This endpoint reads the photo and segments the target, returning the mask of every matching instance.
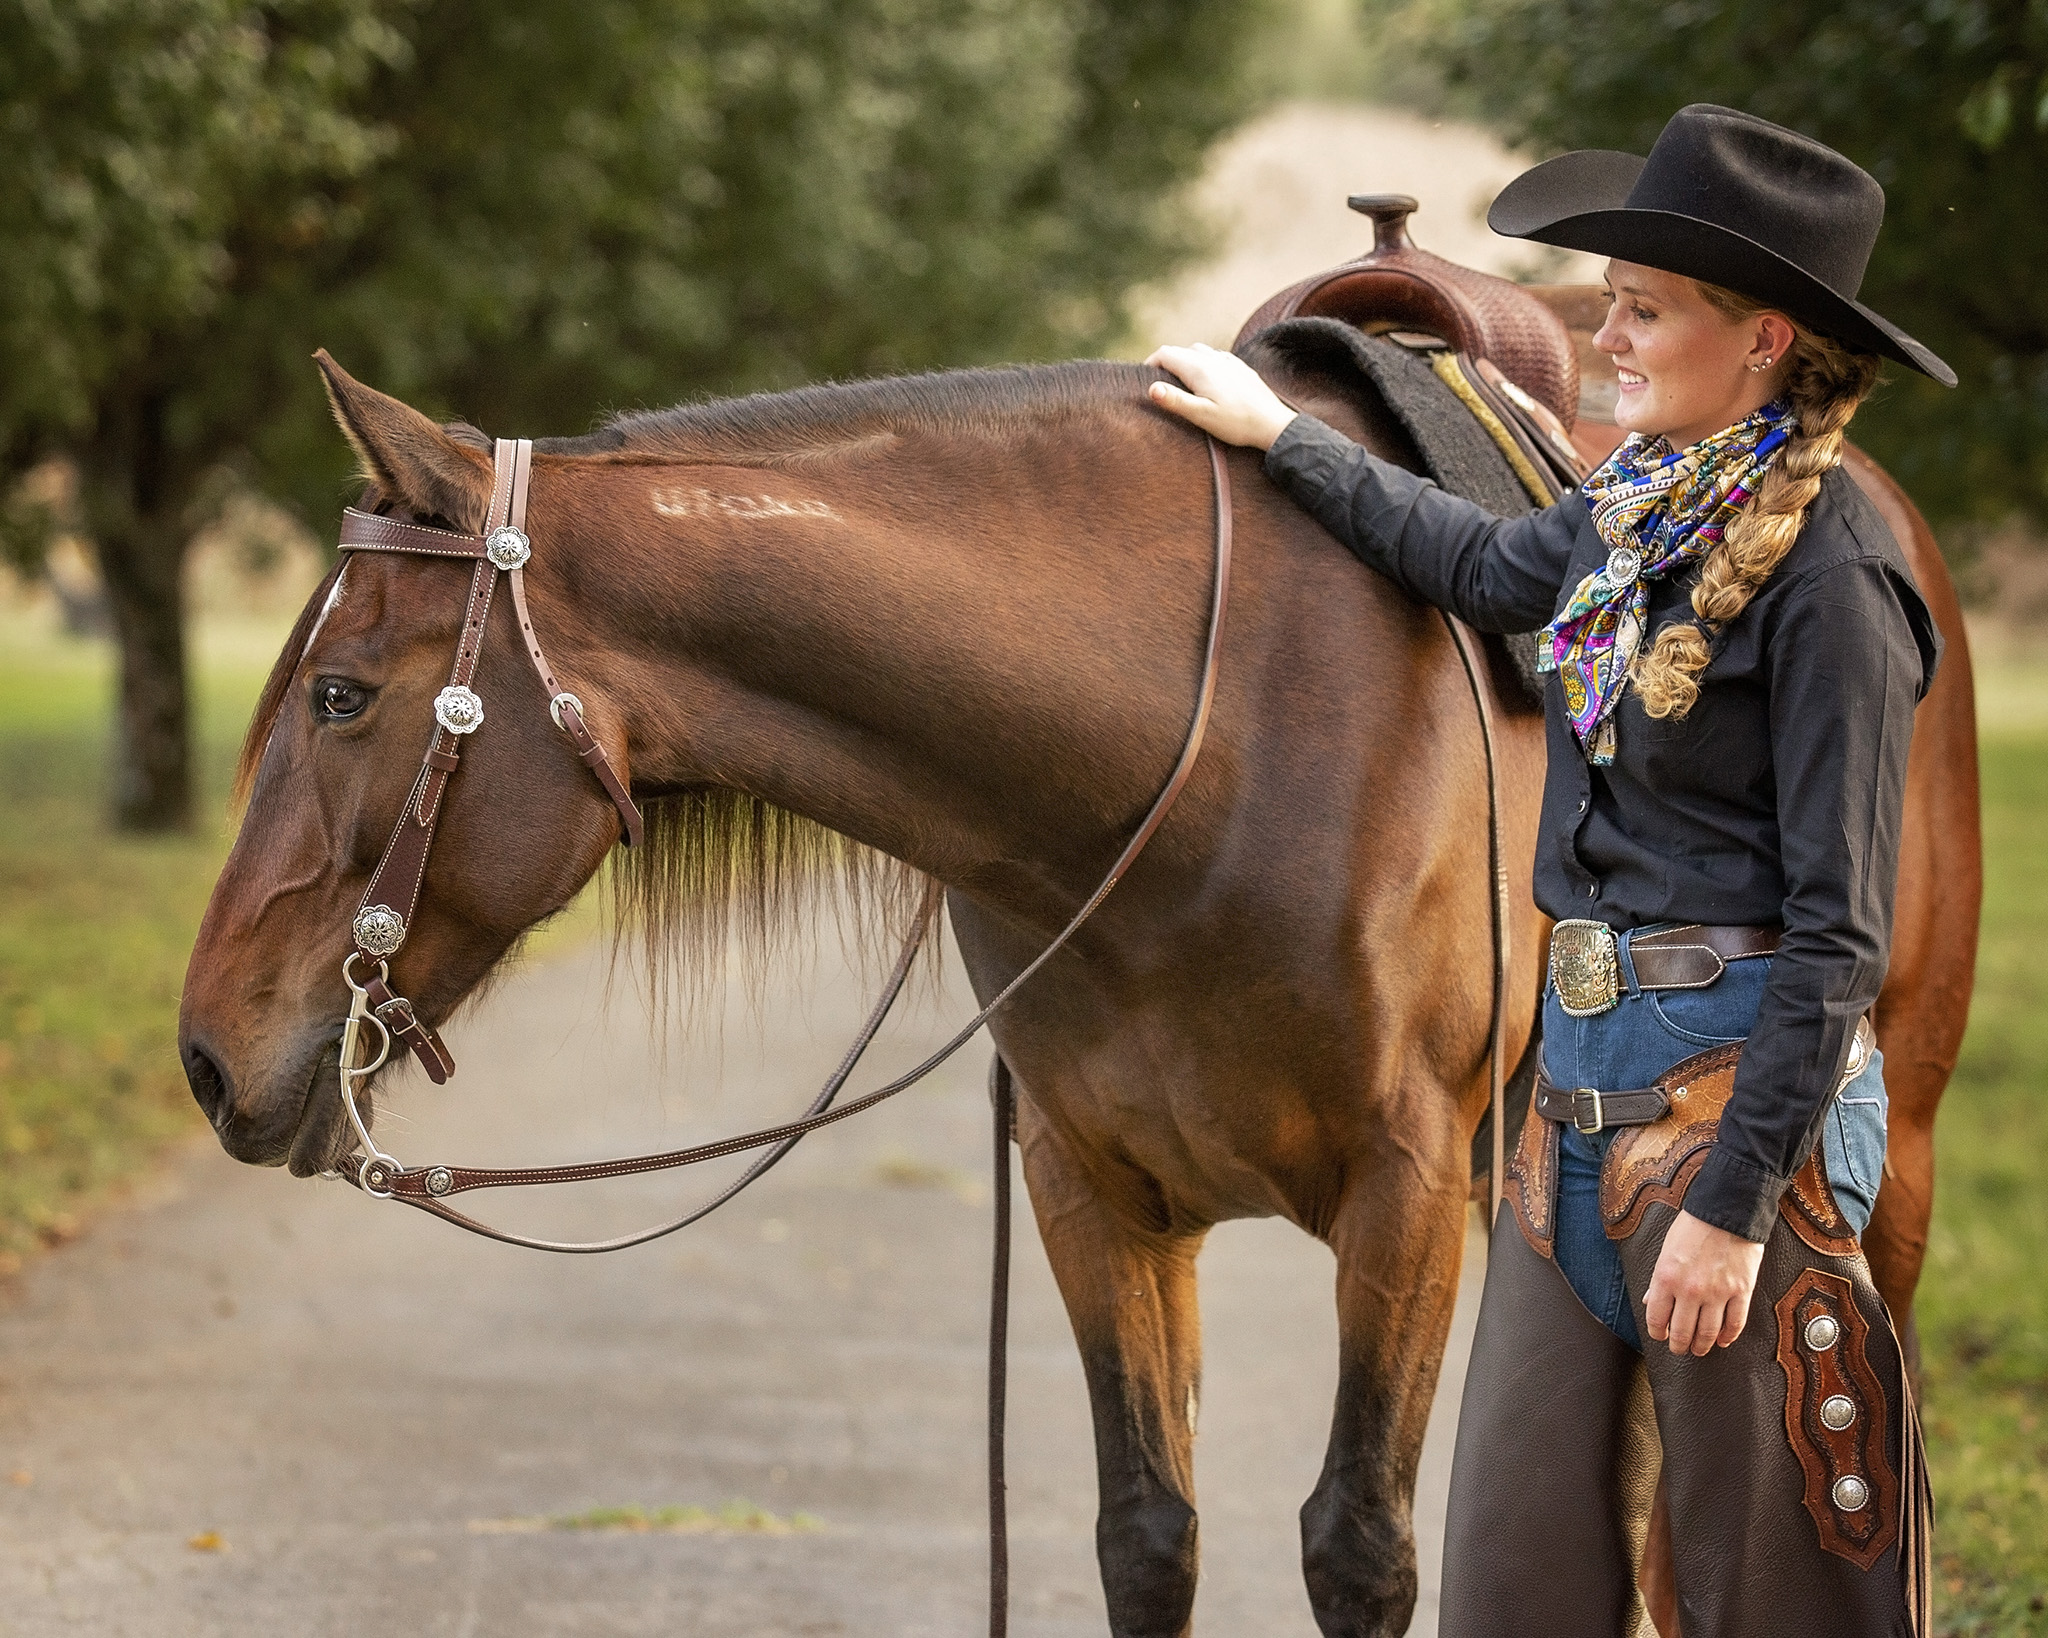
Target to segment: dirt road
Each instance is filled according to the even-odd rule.
[[[982,1622],[982,1353],[988,1224],[982,1049],[893,1105],[816,1138],[728,1211],[672,1240],[603,1259],[554,1258],[488,1244],[335,1185],[242,1168],[207,1146],[181,1156],[161,1190],[34,1266],[0,1305],[0,1485],[0,1632],[12,1638],[358,1638],[365,1633],[494,1638],[597,1634],[765,1638],[802,1634],[958,1638]],[[403,1158],[517,1163],[684,1142],[799,1107],[853,1025],[861,986],[828,970],[814,995],[783,979],[754,1019],[736,1005],[717,1050],[674,1046],[658,1071],[637,1006],[621,991],[605,1014],[603,958],[593,951],[526,971],[449,1032],[462,1072],[448,1089],[401,1083],[386,1143]],[[1207,1369],[1199,1452],[1205,1573],[1197,1627],[1210,1635],[1310,1638],[1293,1515],[1317,1474],[1334,1380],[1329,1254],[1286,1224],[1255,1222],[1217,1230],[1202,1264]],[[1093,1558],[1094,1477],[1080,1365],[1020,1191],[1010,1432],[1018,1638],[1097,1638],[1105,1629]],[[643,1181],[499,1207],[504,1218],[572,1233],[615,1232],[665,1209],[679,1185]],[[772,1515],[780,1535],[683,1515],[693,1533],[541,1527],[601,1510],[722,1509],[736,1502]],[[958,977],[880,1047],[876,1069],[908,1063],[970,1009]],[[1439,1530],[1449,1430],[1439,1402],[1421,1508],[1425,1536]]]

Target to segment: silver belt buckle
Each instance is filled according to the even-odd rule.
[[[1549,960],[1549,977],[1568,1016],[1585,1017],[1603,1014],[1618,1003],[1620,987],[1616,934],[1602,922],[1567,918],[1553,927]]]
[[[1598,1089],[1581,1088],[1574,1091],[1573,1108],[1573,1124],[1580,1133],[1587,1135],[1595,1135],[1604,1129],[1604,1112],[1601,1093]],[[1590,1100],[1593,1121],[1588,1125],[1581,1113],[1581,1100]]]

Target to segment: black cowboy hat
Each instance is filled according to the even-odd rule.
[[[1761,301],[1856,350],[1891,358],[1951,387],[1955,371],[1923,345],[1855,299],[1884,214],[1884,191],[1873,177],[1827,146],[1774,123],[1721,106],[1694,103],[1673,116],[1646,157],[1605,150],[1574,151],[1537,165],[1504,188],[1489,210],[1488,223],[1497,233],[1599,254],[1697,278]]]

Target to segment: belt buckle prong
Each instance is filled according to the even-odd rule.
[[[1573,1124],[1580,1133],[1593,1136],[1604,1129],[1604,1113],[1601,1091],[1593,1088],[1579,1088],[1574,1092]],[[1583,1100],[1590,1100],[1592,1112],[1592,1123],[1588,1126],[1582,1114]]]

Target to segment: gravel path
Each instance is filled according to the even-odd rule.
[[[622,1635],[960,1637],[983,1621],[982,1379],[987,1241],[985,1051],[974,1047],[924,1089],[810,1141],[777,1173],[710,1222],[666,1242],[601,1259],[554,1258],[484,1243],[334,1185],[239,1167],[208,1145],[183,1152],[151,1195],[113,1214],[0,1293],[0,1519],[0,1634],[117,1638]],[[513,1164],[683,1142],[795,1109],[853,1027],[863,987],[833,971],[776,981],[757,1014],[730,1012],[721,1053],[674,1044],[659,1067],[635,1002],[605,993],[603,957],[586,951],[527,968],[449,1032],[463,1071],[448,1089],[401,1082],[385,1142],[403,1158]],[[1318,1468],[1335,1376],[1328,1252],[1286,1224],[1265,1221],[1219,1228],[1202,1263],[1207,1371],[1199,1454],[1205,1567],[1199,1631],[1312,1638],[1293,1517]],[[1013,1630],[1022,1638],[1097,1638],[1105,1629],[1091,1546],[1095,1482],[1080,1365],[1020,1189],[1012,1355]],[[503,1218],[567,1233],[612,1233],[664,1211],[680,1186],[645,1180],[499,1206]],[[598,1509],[722,1509],[737,1501],[794,1527],[781,1534],[722,1525],[689,1533],[535,1527]],[[1470,1331],[1475,1255],[1424,1469],[1423,1532],[1440,1531],[1450,1417]],[[876,1069],[909,1062],[969,1008],[958,974],[878,1049]],[[1429,1540],[1417,1633],[1434,1633],[1435,1542]]]

